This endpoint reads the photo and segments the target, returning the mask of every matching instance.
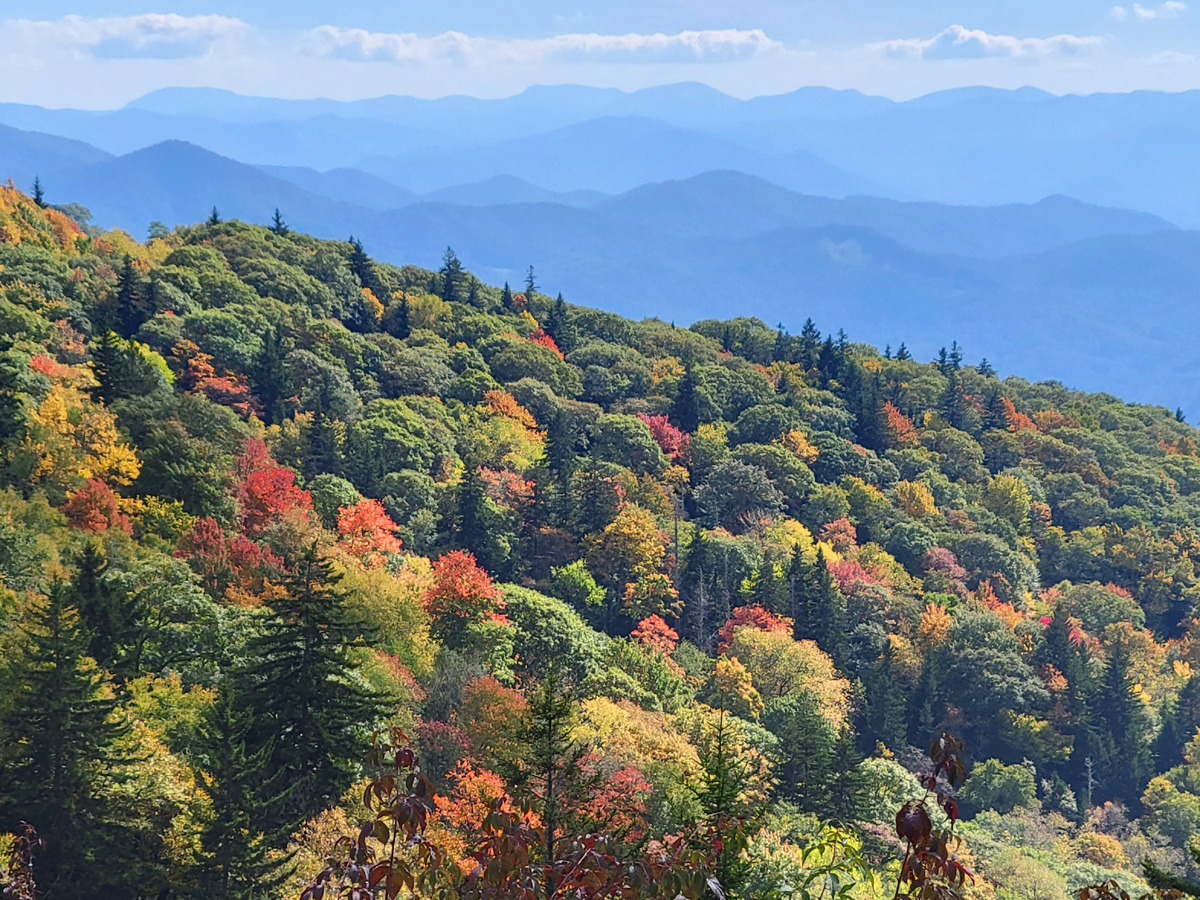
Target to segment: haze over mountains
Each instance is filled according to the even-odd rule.
[[[382,260],[436,266],[448,244],[486,281],[516,281],[531,262],[542,284],[576,302],[681,322],[742,312],[797,331],[806,317],[865,341],[906,345],[923,358],[955,339],[999,368],[1185,409],[1200,409],[1199,353],[1190,337],[1200,326],[1200,234],[1185,229],[1200,226],[1200,92],[1056,97],[1036,90],[959,89],[904,102],[820,88],[742,101],[698,85],[675,85],[632,93],[579,87],[536,88],[503,100],[384,98],[354,102],[272,100],[198,88],[155,92],[113,112],[89,112],[0,104],[0,174],[26,187],[39,174],[53,203],[81,202],[100,224],[142,234],[151,220],[173,225],[199,221],[215,204],[225,217],[265,222],[277,206],[294,227],[327,238],[359,237]]]

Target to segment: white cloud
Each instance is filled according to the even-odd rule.
[[[0,24],[0,33],[7,32],[14,36],[18,44],[74,50],[107,59],[141,58],[158,59],[182,59],[205,55],[219,42],[239,39],[249,32],[249,26],[240,19],[216,15],[184,16],[173,14],[146,14],[137,16],[87,19],[74,14],[55,21],[10,20]]]
[[[686,31],[673,34],[564,34],[542,39],[495,39],[450,32],[428,37],[407,33],[389,33],[324,26],[307,31],[302,43],[305,51],[313,55],[353,61],[380,61],[405,64],[444,63],[463,65],[520,64],[551,62],[692,63],[743,60],[783,50],[783,45],[767,36],[762,30],[732,30]]]
[[[1187,4],[1178,0],[1165,0],[1167,1],[1155,7],[1147,7],[1135,2],[1130,9],[1119,5],[1112,7],[1110,14],[1115,20],[1124,21],[1132,13],[1137,19],[1144,20],[1170,19],[1175,18],[1187,10]]]
[[[1166,19],[1175,18],[1187,9],[1187,4],[1178,0],[1168,0],[1157,7],[1145,7],[1137,3],[1133,4],[1133,10],[1136,16],[1141,19]]]
[[[937,59],[977,59],[993,57],[1026,58],[1043,58],[1092,52],[1101,49],[1104,44],[1104,38],[1063,34],[1042,38],[1022,38],[1006,35],[994,35],[978,29],[968,29],[960,25],[953,25],[929,39],[900,39],[868,45],[867,49],[898,58]]]

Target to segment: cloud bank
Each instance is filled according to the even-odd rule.
[[[184,16],[173,14],[146,14],[137,16],[87,19],[74,15],[53,21],[11,20],[0,24],[0,32],[8,32],[19,47],[49,46],[88,54],[103,59],[139,58],[154,59],[186,59],[204,55],[220,44],[238,41],[249,35],[250,27],[240,19],[216,15]]]
[[[980,59],[998,57],[1037,59],[1094,52],[1104,48],[1104,38],[1063,34],[1042,38],[1023,38],[1007,35],[994,35],[978,29],[968,29],[960,25],[953,25],[929,39],[900,39],[870,44],[867,49],[882,53],[893,58],[940,60],[953,59]]]
[[[471,36],[458,32],[448,32],[431,37],[400,33],[388,33],[323,26],[308,32],[303,39],[304,50],[310,54],[346,60],[413,64],[447,62],[459,65],[524,64],[548,61],[582,61],[640,63],[671,63],[736,61],[783,50],[782,44],[769,38],[762,30],[729,30],[685,31],[673,34],[564,34],[542,39],[516,39],[504,40]]]

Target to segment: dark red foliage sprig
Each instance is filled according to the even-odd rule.
[[[953,833],[960,813],[952,792],[964,782],[966,774],[964,745],[961,739],[943,732],[930,746],[929,756],[934,768],[926,780],[926,792],[920,800],[905,803],[896,815],[896,832],[905,845],[905,852],[893,900],[908,898],[915,900],[961,900],[963,887],[975,877],[959,860],[958,855],[961,839]],[[934,828],[931,808],[935,804],[945,815],[948,824],[943,828]]]

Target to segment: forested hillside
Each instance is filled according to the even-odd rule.
[[[390,863],[335,874],[417,897],[513,897],[588,896],[717,896],[739,898],[919,896],[917,845],[955,819],[968,899],[1066,898],[1069,891],[1114,878],[1131,891],[1145,889],[1143,865],[1195,878],[1191,842],[1200,825],[1200,586],[1200,433],[1167,410],[996,375],[950,343],[933,363],[851,342],[833,321],[791,335],[750,317],[683,327],[567,305],[550,284],[483,285],[448,251],[441,272],[377,264],[362,247],[234,221],[155,231],[148,243],[77,226],[80,210],[49,208],[9,187],[0,201],[0,832],[36,828],[33,877],[47,897],[295,898],[345,855],[344,835]],[[945,731],[964,739],[970,766],[956,803],[926,798],[926,747]],[[933,764],[954,784],[953,754],[940,743]],[[753,285],[728,308],[753,314]],[[395,817],[358,828],[393,800]],[[19,840],[9,880],[23,879]]]

